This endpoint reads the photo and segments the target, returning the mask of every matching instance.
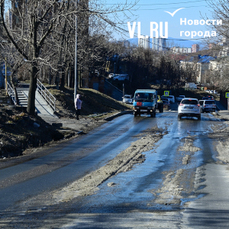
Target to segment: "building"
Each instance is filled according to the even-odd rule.
[[[152,49],[156,51],[165,51],[166,49],[166,39],[164,38],[154,38],[156,37],[152,38]]]
[[[194,74],[193,77],[193,81],[194,79],[195,83],[200,83],[202,84],[209,83],[209,77],[210,71],[214,70],[210,68],[212,68],[216,69],[216,63],[218,62],[214,62],[215,58],[211,56],[205,55],[201,56],[200,54],[197,59],[193,57],[192,57],[188,60],[184,60],[180,61],[180,68],[182,68],[184,70]]]
[[[123,46],[126,48],[130,48],[130,42],[128,40],[124,40],[126,41],[123,41]]]
[[[196,83],[196,81],[197,83],[196,78],[197,62],[195,61],[193,57],[192,57],[188,60],[181,60],[180,63],[180,68],[184,70],[186,72],[190,73],[191,75],[192,80]]]
[[[173,53],[182,53],[183,54],[188,53],[192,53],[192,49],[188,47],[173,47],[171,48]]]
[[[208,78],[210,69],[210,61],[213,61],[215,58],[211,56],[206,55],[202,56],[199,56],[199,59],[197,63],[197,72],[196,77],[197,75],[196,82],[199,83],[204,84],[209,82],[207,82]]]
[[[218,44],[220,48],[220,50],[218,54],[218,58],[226,57],[229,56],[229,49],[228,45],[229,47],[229,42],[228,38],[224,37],[221,42],[218,43]]]
[[[217,45],[213,43],[209,43],[211,44],[208,44],[208,48],[211,49],[215,48],[216,46]]]
[[[198,52],[200,49],[199,45],[197,44],[193,44],[192,47],[192,51],[190,52],[194,53]]]
[[[144,36],[146,37],[138,38],[138,47],[141,47],[145,49],[149,49],[150,47],[150,37],[148,36]]]

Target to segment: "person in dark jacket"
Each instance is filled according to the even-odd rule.
[[[79,116],[81,112],[82,102],[80,98],[80,94],[77,94],[75,101],[75,106],[76,112],[77,120],[79,120]]]

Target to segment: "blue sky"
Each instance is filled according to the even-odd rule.
[[[202,30],[203,34],[207,31],[212,31],[212,28],[202,25],[184,25],[180,25],[180,20],[185,18],[191,23],[191,21],[198,20],[214,19],[211,12],[212,10],[207,3],[206,0],[150,0],[139,0],[135,8],[137,11],[133,11],[134,15],[130,17],[129,21],[133,27],[133,22],[141,22],[141,35],[150,35],[150,22],[155,22],[159,24],[162,21],[164,26],[166,21],[168,24],[168,37],[180,39],[186,39],[190,40],[196,38],[201,41],[201,32]],[[126,21],[123,22],[127,31],[125,36],[128,40],[129,37],[128,27],[127,24],[127,18]],[[181,8],[173,17],[169,14],[164,11],[168,11],[172,13],[179,8]],[[121,3],[125,3],[125,0],[118,0],[117,2]],[[135,33],[136,38],[138,29],[136,24]],[[191,32],[195,33],[196,31],[196,36],[191,37]],[[121,34],[117,34],[117,39],[122,38]],[[185,31],[181,35],[181,31]],[[186,36],[190,34],[190,36]]]

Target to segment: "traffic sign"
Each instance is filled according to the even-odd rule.
[[[225,94],[225,98],[229,98],[229,92],[226,92]]]
[[[164,96],[169,96],[169,91],[164,91]]]

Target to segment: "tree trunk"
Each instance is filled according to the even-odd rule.
[[[37,77],[38,70],[36,65],[34,65],[33,64],[31,73],[30,78],[30,84],[28,100],[27,112],[31,115],[35,115],[36,114],[35,111],[35,95],[36,91]]]

